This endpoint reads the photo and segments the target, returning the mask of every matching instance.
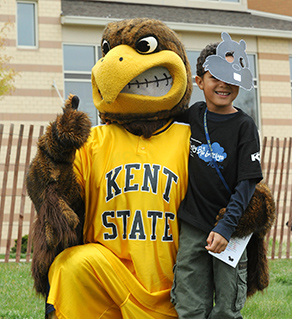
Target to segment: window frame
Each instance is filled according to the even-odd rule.
[[[254,56],[254,65],[256,76],[255,78],[253,75],[253,79],[254,89],[256,89],[257,95],[256,93],[257,113],[256,115],[257,119],[256,124],[259,130],[261,130],[261,116],[260,118],[261,112],[260,95],[259,88],[260,90],[259,83],[259,79],[258,60],[258,54],[255,52],[250,52],[246,54],[249,56],[251,55]]]
[[[25,49],[38,49],[38,5],[37,1],[25,0],[17,0],[16,3],[16,45],[18,48]],[[18,4],[33,4],[34,6],[34,31],[35,41],[35,45],[23,45],[19,44],[18,24]]]
[[[65,90],[66,86],[66,83],[70,82],[73,83],[90,83],[91,85],[91,71],[82,71],[66,70],[65,67],[65,63],[63,61],[63,73],[64,89],[64,95],[67,95],[66,94]],[[64,47],[67,46],[74,46],[87,47],[94,48],[94,55],[95,63],[101,58],[101,54],[100,45],[87,43],[65,42],[62,43],[63,56],[63,60],[64,61],[65,58],[64,53]],[[92,103],[96,111],[95,116],[96,124],[93,123],[93,126],[99,124],[98,110],[95,107],[92,100]],[[67,97],[68,96],[65,96],[65,97],[64,101]],[[68,76],[70,77],[66,77],[66,75]],[[75,77],[73,76],[78,75]],[[79,75],[80,77],[77,76]]]

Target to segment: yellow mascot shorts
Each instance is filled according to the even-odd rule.
[[[50,268],[49,275],[50,290],[47,302],[55,306],[57,318],[62,319],[78,319],[82,318],[91,319],[103,318],[104,319],[118,319],[122,318],[129,319],[149,319],[153,318],[162,319],[170,319],[177,318],[176,312],[170,305],[170,290],[148,293],[120,259],[115,256],[110,250],[99,244],[87,244],[85,245],[72,247],[65,250],[57,256]]]

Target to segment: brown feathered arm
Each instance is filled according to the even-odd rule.
[[[48,126],[44,135],[39,138],[37,153],[30,166],[26,179],[28,193],[34,204],[37,212],[37,216],[34,223],[33,234],[33,241],[34,247],[32,265],[32,273],[34,280],[34,285],[37,292],[45,295],[47,288],[47,276],[48,270],[56,255],[66,248],[78,244],[82,243],[82,233],[84,213],[84,204],[80,194],[80,188],[73,170],[73,164],[76,150],[80,148],[86,141],[90,133],[91,122],[85,113],[77,111],[79,100],[77,96],[70,95],[63,109],[63,114],[57,116],[56,120]]]
[[[252,233],[254,233],[247,246],[248,262],[248,279],[247,283],[248,287],[247,296],[252,296],[257,291],[263,291],[269,284],[269,275],[267,255],[265,239],[265,235],[269,232],[275,220],[276,215],[275,210],[275,204],[273,196],[270,189],[265,183],[261,182],[256,187],[255,192],[246,210],[239,221],[239,223],[232,237],[244,237]],[[223,216],[225,212],[225,208],[220,210],[216,220],[220,220]]]

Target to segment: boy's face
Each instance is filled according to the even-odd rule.
[[[196,82],[199,88],[204,91],[204,95],[206,100],[207,106],[210,111],[224,114],[225,113],[229,113],[234,110],[232,104],[234,100],[237,96],[239,91],[239,86],[231,85],[219,80],[212,76],[208,70],[202,77],[196,76]]]

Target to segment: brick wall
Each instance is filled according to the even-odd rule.
[[[37,17],[38,15],[37,29],[38,37],[37,48],[25,48],[17,47],[16,5],[16,1],[5,1],[1,2],[0,7],[1,12],[0,19],[0,27],[10,20],[13,24],[8,35],[8,39],[5,54],[14,58],[9,63],[20,74],[16,78],[15,85],[16,89],[11,96],[6,96],[1,101],[0,118],[1,124],[18,123],[26,124],[33,123],[45,124],[53,118],[56,113],[61,111],[61,101],[52,85],[55,81],[62,95],[63,89],[62,58],[62,33],[60,21],[61,4],[61,0],[39,0],[37,3]]]
[[[248,8],[254,10],[263,11],[265,12],[279,14],[292,16],[292,2],[289,0],[248,0]]]
[[[259,83],[262,127],[262,136],[275,136],[280,138],[290,136],[292,135],[292,121],[291,98],[290,73],[289,58],[289,40],[276,39],[270,38],[258,38],[258,61]]]

